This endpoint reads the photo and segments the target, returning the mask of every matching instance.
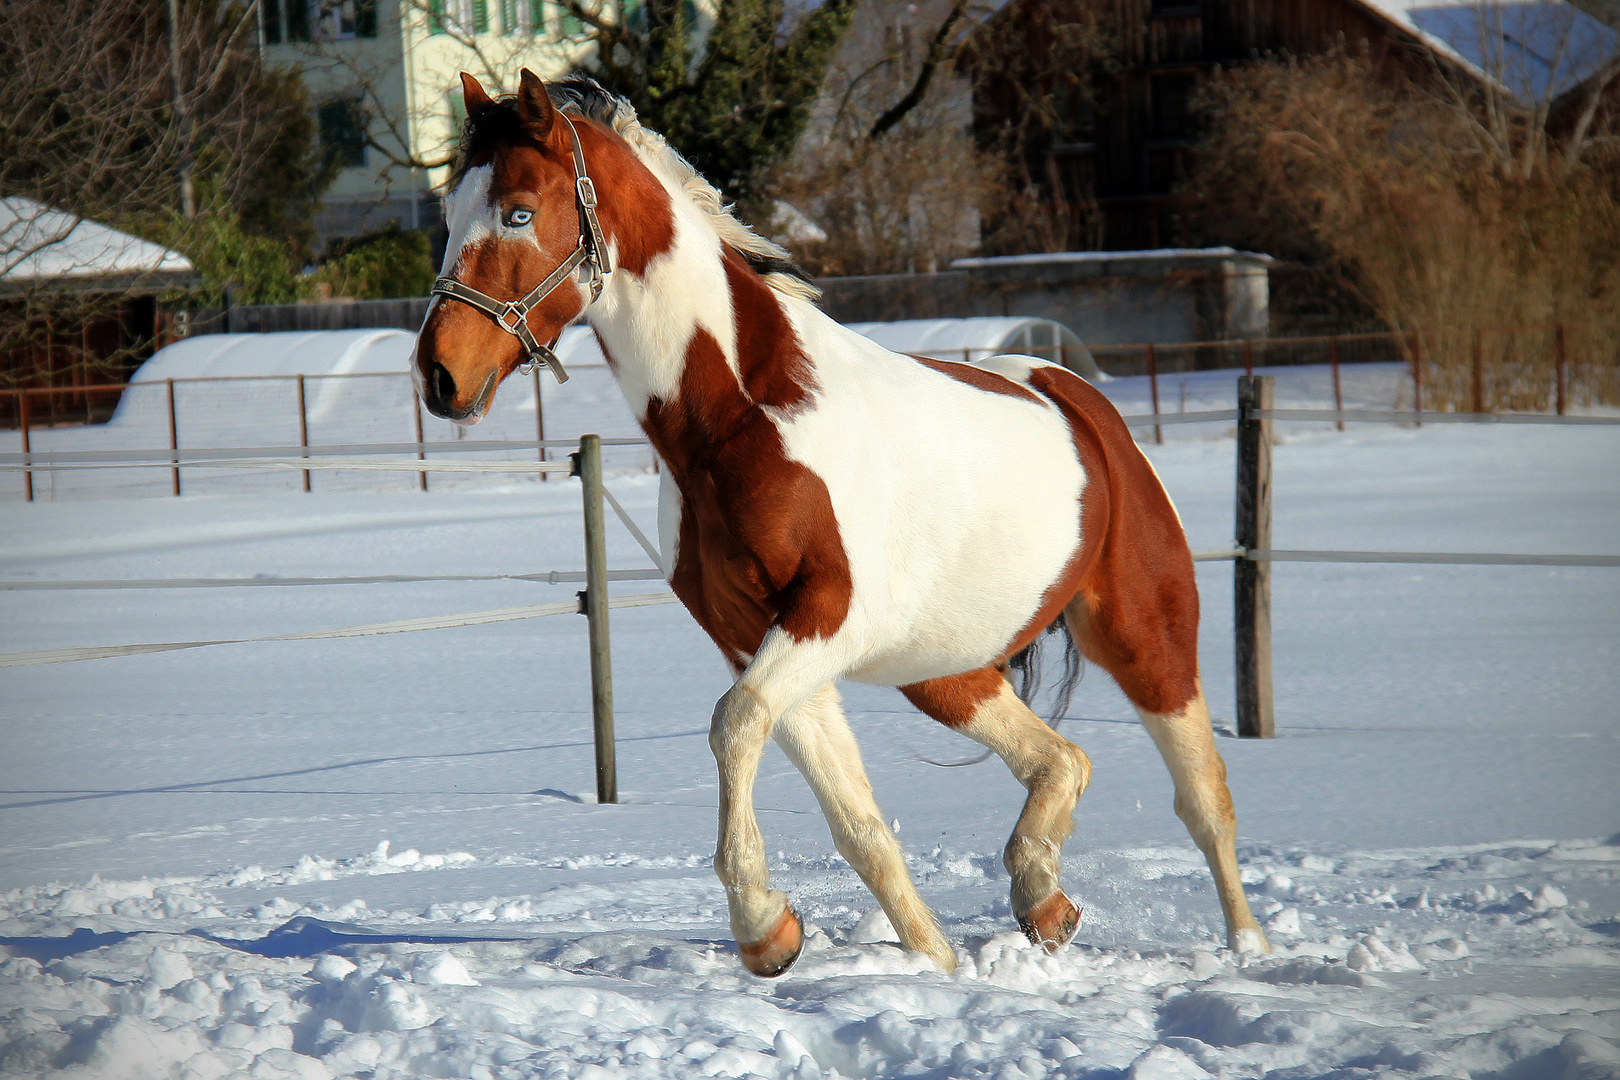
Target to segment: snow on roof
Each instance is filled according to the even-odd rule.
[[[399,329],[342,330],[200,335],[183,339],[160,349],[135,372],[132,382],[231,376],[267,376],[348,374],[409,371],[417,334]],[[584,325],[567,327],[555,351],[565,365],[606,363],[594,335]]]
[[[1481,77],[1492,80],[1524,100],[1535,101],[1564,93],[1597,71],[1620,47],[1620,33],[1565,0],[1520,0],[1516,2],[1481,2],[1477,0],[1360,0],[1367,6]]]
[[[194,265],[180,253],[90,220],[54,209],[23,197],[0,198],[0,281],[16,284],[62,278],[90,278],[125,275],[194,273]]]
[[[136,371],[131,383],[226,376],[261,376],[318,375],[408,371],[417,335],[401,329],[361,329],[353,330],[197,335],[163,347]],[[1001,353],[1029,353],[1050,357],[1054,346],[1067,346],[1069,365],[1088,377],[1102,374],[1088,369],[1094,362],[1079,337],[1069,328],[1050,319],[1018,316],[852,323],[849,328],[894,351],[947,359],[980,358]],[[571,326],[564,330],[555,351],[565,366],[606,363],[594,334],[585,326]]]

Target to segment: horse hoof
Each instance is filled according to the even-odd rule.
[[[774,929],[760,941],[738,944],[743,965],[753,974],[763,978],[775,978],[792,966],[800,954],[803,941],[802,921],[792,908],[788,907]]]
[[[1019,926],[1031,943],[1044,949],[1049,953],[1055,952],[1069,942],[1076,932],[1080,919],[1081,911],[1062,891],[1058,891],[1018,919]]]

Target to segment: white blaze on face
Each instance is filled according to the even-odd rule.
[[[470,169],[455,189],[446,196],[445,203],[448,237],[442,274],[454,276],[467,249],[498,233],[500,212],[490,202],[490,190],[494,166],[486,165]]]

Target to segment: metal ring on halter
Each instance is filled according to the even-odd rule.
[[[605,238],[596,214],[597,192],[588,173],[576,127],[568,117],[559,111],[557,115],[569,126],[576,178],[576,203],[580,219],[578,243],[568,257],[538,285],[519,301],[501,301],[448,275],[437,278],[430,295],[445,296],[465,303],[487,314],[504,330],[519,338],[527,352],[517,368],[525,375],[531,374],[539,363],[546,363],[559,383],[567,381],[568,374],[553,350],[562,333],[548,345],[538,342],[527,323],[527,315],[565,280],[576,268],[580,268],[580,283],[591,290],[587,306],[600,297],[605,277],[613,270],[607,256]]]

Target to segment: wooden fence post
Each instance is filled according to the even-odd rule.
[[[581,436],[579,451],[573,455],[573,473],[582,480],[586,573],[586,589],[581,595],[588,624],[598,803],[617,803],[617,793],[609,629],[602,470],[600,437],[594,433]]]
[[[1274,379],[1270,376],[1243,376],[1238,379],[1236,518],[1236,544],[1246,554],[1235,561],[1234,625],[1235,681],[1238,734],[1242,737],[1274,737],[1270,616],[1270,563],[1246,557],[1248,552],[1269,550],[1271,543],[1272,421],[1252,416],[1254,410],[1271,410],[1274,399]]]
[[[178,456],[177,426],[174,381],[173,378],[166,380],[167,388],[167,400],[170,448],[173,454],[172,483],[173,495],[178,497],[181,493],[181,483]]]
[[[1475,330],[1472,357],[1472,411],[1477,414],[1485,412],[1484,391],[1483,330]]]

